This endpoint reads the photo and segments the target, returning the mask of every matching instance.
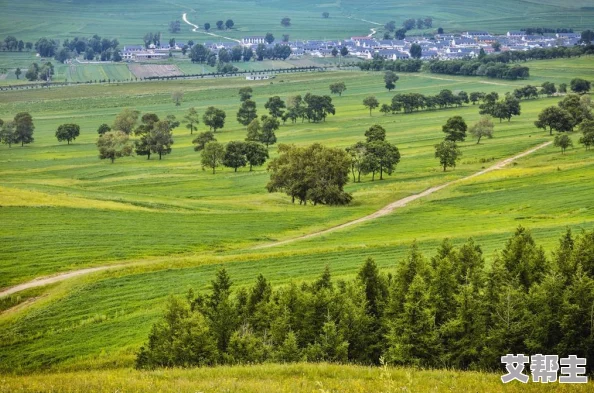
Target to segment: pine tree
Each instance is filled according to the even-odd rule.
[[[232,334],[236,328],[238,323],[238,318],[236,312],[236,308],[233,304],[230,297],[231,293],[230,289],[232,284],[231,280],[226,270],[222,268],[217,273],[215,278],[212,282],[212,292],[206,301],[204,313],[207,317],[209,321],[211,331],[215,334],[218,349],[221,354],[227,351],[227,347]]]
[[[574,275],[576,270],[575,260],[573,254],[574,254],[575,242],[572,235],[571,229],[567,228],[565,235],[560,238],[557,250],[553,253],[554,261],[554,266],[561,276],[562,279],[568,284]]]
[[[524,289],[527,292],[532,284],[541,281],[547,269],[547,263],[544,251],[541,247],[537,247],[536,244],[529,231],[519,225],[513,237],[508,240],[505,247],[502,251],[501,255],[504,265],[510,274],[512,278],[517,278],[519,283]]]
[[[427,286],[421,274],[416,274],[413,279],[406,293],[402,313],[395,319],[388,337],[389,347],[387,353],[387,359],[393,363],[420,366],[430,366],[435,364],[435,360],[440,354],[438,338],[434,325]]]
[[[429,291],[430,301],[435,310],[435,323],[438,328],[454,315],[455,307],[455,301],[454,296],[458,291],[459,286],[455,275],[454,267],[459,265],[457,253],[449,240],[445,239],[437,250],[437,255],[431,259],[432,270],[433,274]]]
[[[566,287],[563,297],[563,303],[561,307],[561,321],[560,325],[563,336],[558,347],[559,356],[575,355],[586,358],[588,363],[594,362],[594,280],[587,275],[582,269],[581,264],[578,264],[577,270],[572,280],[572,284]]]
[[[482,305],[480,299],[477,295],[478,290],[470,282],[461,286],[458,294],[455,295],[455,313],[454,317],[444,324],[441,330],[444,344],[444,353],[443,360],[445,365],[461,369],[477,368],[480,360],[482,347],[484,342],[485,328],[481,307]]]
[[[529,336],[526,341],[526,345],[531,353],[557,353],[557,347],[562,337],[561,320],[561,310],[563,303],[563,298],[566,282],[560,273],[552,272],[545,276],[541,283],[533,285],[531,289],[527,300],[529,312]]]
[[[398,315],[403,311],[406,294],[415,276],[419,274],[422,275],[426,283],[430,278],[430,271],[423,256],[419,251],[417,243],[413,242],[408,255],[406,259],[402,261],[397,267],[392,288],[390,300],[390,304],[388,308],[388,316],[391,317]]]

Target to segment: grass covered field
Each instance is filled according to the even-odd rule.
[[[359,1],[349,0],[322,3],[311,0],[286,1],[270,0],[249,1],[227,0],[222,1],[204,0],[199,3],[183,0],[173,3],[162,0],[116,2],[111,0],[98,3],[89,0],[40,2],[29,0],[17,2],[1,0],[0,7],[3,11],[0,17],[0,38],[11,34],[26,41],[35,41],[43,36],[61,39],[97,34],[108,35],[124,44],[140,44],[144,33],[160,31],[169,36],[167,28],[170,21],[177,19],[181,21],[183,13],[187,13],[188,22],[201,26],[208,21],[213,27],[212,32],[236,39],[248,35],[262,35],[270,31],[277,37],[287,34],[296,39],[335,39],[370,33],[369,29],[393,20],[399,25],[407,18],[433,17],[433,29],[440,26],[447,30],[488,30],[495,33],[504,33],[509,30],[531,27],[571,27],[578,30],[592,27],[591,22],[594,17],[594,2],[587,0],[568,2],[553,0],[538,2],[527,0],[502,0],[487,3],[429,0],[397,2],[380,0],[363,4]],[[182,21],[182,31],[175,36],[179,40],[216,40],[204,34],[202,29],[196,32]],[[236,23],[233,30],[221,32],[216,30],[216,21],[231,19]],[[280,20],[285,17],[291,18],[291,26],[286,28],[280,25]],[[322,19],[321,12],[330,12],[330,18]]]
[[[252,248],[324,229],[367,215],[394,201],[451,180],[459,179],[552,139],[548,134],[532,124],[543,107],[557,104],[558,96],[522,102],[522,115],[495,125],[495,138],[477,144],[471,138],[461,144],[463,156],[456,169],[443,173],[433,155],[433,145],[443,138],[441,127],[450,116],[461,115],[470,125],[479,119],[477,106],[386,116],[375,111],[371,117],[361,101],[370,94],[387,104],[393,95],[384,89],[382,73],[336,72],[280,75],[272,81],[249,82],[240,78],[101,85],[4,92],[0,93],[0,118],[7,120],[19,111],[30,110],[35,122],[35,142],[27,146],[0,146],[0,218],[4,224],[0,236],[0,289],[41,276],[93,266],[118,265],[117,269],[95,273],[12,296],[0,304],[0,372],[30,372],[42,369],[58,371],[128,367],[162,309],[167,295],[206,289],[216,270],[225,264],[236,286],[251,285],[260,272],[276,285],[315,278],[328,263],[335,278],[352,277],[367,256],[373,256],[381,268],[391,272],[416,238],[422,251],[429,257],[445,236],[459,244],[471,236],[482,246],[488,263],[519,224],[530,228],[537,242],[552,252],[565,228],[593,230],[592,181],[594,174],[594,154],[577,144],[578,133],[570,134],[576,147],[563,154],[551,145],[500,170],[458,183],[378,219],[326,235],[267,249]],[[245,139],[245,128],[235,121],[239,87],[252,86],[260,116],[267,97],[311,93],[328,95],[328,84],[344,80],[348,91],[333,99],[337,113],[322,124],[302,123],[282,126],[277,133],[279,143],[309,144],[315,142],[342,148],[363,139],[364,130],[377,123],[387,129],[387,139],[397,145],[403,157],[394,174],[374,183],[368,175],[359,183],[349,183],[346,189],[354,195],[354,204],[344,207],[292,205],[286,194],[268,194],[264,188],[269,176],[264,168],[217,171],[215,175],[202,170],[189,131],[180,126],[174,133],[173,152],[161,160],[136,157],[119,159],[113,164],[98,159],[95,144],[99,124],[110,123],[123,107],[182,118],[189,107],[195,106],[201,114],[210,104],[227,111],[227,124],[216,136],[222,142]],[[237,389],[237,373],[245,373],[246,391],[257,391],[263,382],[279,391],[351,391],[386,390],[381,369],[331,366],[275,366],[269,381],[260,375],[265,367],[133,373],[129,370],[20,377],[0,377],[0,391],[37,391],[48,385],[65,390],[142,391],[175,380],[180,391]],[[593,57],[529,63],[531,80],[514,82],[423,74],[401,74],[396,91],[435,94],[442,89],[504,93],[527,83],[540,85],[543,81],[566,82],[577,76],[594,80]],[[439,391],[441,386],[458,386],[457,391],[490,391],[503,388],[496,374],[466,374],[462,382],[455,373],[390,369],[395,382],[391,390]],[[58,143],[53,134],[60,123],[80,123],[82,135],[71,145]],[[185,92],[181,108],[173,105],[170,93],[180,90]],[[277,146],[271,146],[271,158],[277,155]],[[541,385],[528,384],[528,389],[542,389]]]
[[[151,391],[185,393],[201,391],[208,392],[260,392],[264,391],[285,392],[343,392],[348,393],[371,392],[396,392],[401,391],[424,392],[441,392],[450,391],[474,393],[481,392],[574,392],[585,391],[591,386],[580,386],[554,383],[550,384],[529,383],[523,384],[517,382],[504,385],[500,382],[500,375],[488,373],[422,370],[385,367],[368,367],[322,364],[307,364],[243,366],[182,370],[178,369],[143,372],[123,370],[28,375],[26,382],[20,377],[4,377],[0,381],[0,393],[16,392],[88,392],[109,393],[114,392],[131,393]]]

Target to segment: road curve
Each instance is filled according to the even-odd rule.
[[[391,203],[379,210],[369,215],[360,218],[331,228],[290,239],[273,243],[255,246],[251,249],[261,249],[274,247],[283,245],[297,241],[307,239],[326,234],[355,225],[363,223],[389,214],[396,209],[404,207],[411,202],[429,195],[445,188],[459,182],[465,181],[495,170],[501,169],[512,162],[535,152],[553,143],[549,141],[521,153],[515,156],[508,158],[497,163],[490,167],[460,179],[432,187],[420,193],[406,197]]]
[[[193,27],[192,32],[197,32],[200,28],[199,26],[192,23],[188,21],[187,17],[187,13],[183,13],[182,18],[185,23]],[[222,38],[240,43],[242,41],[235,39],[216,34],[204,31],[199,33],[205,34],[216,37]]]
[[[264,249],[283,245],[297,241],[307,239],[326,234],[355,225],[369,221],[389,214],[396,209],[404,207],[411,202],[436,192],[456,183],[471,179],[489,172],[500,169],[516,160],[531,154],[549,145],[553,142],[549,141],[514,156],[501,161],[490,167],[460,179],[432,187],[420,193],[406,197],[391,203],[379,210],[371,214],[349,222],[324,230],[282,241],[257,246],[250,249]],[[63,281],[68,279],[101,271],[128,266],[121,264],[116,265],[111,265],[94,267],[38,278],[28,282],[4,289],[0,291],[0,298],[28,289],[47,285]]]

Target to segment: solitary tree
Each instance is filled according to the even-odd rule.
[[[218,142],[213,142],[207,142],[202,152],[201,162],[203,167],[212,168],[213,175],[215,173],[215,169],[223,163],[223,159],[225,155],[225,150],[224,145]]]
[[[420,59],[422,56],[422,49],[420,45],[415,43],[411,45],[410,52],[410,56],[415,59]]]
[[[347,47],[345,46],[343,46],[340,51],[341,56],[343,56],[343,57],[348,55],[349,53],[349,51]]]
[[[16,134],[15,125],[14,121],[10,121],[3,123],[1,119],[0,122],[1,127],[0,130],[0,142],[9,146],[9,149],[12,144],[17,142],[16,139]]]
[[[371,117],[372,113],[372,110],[376,109],[379,105],[379,103],[377,99],[373,96],[367,96],[363,101],[363,105],[367,108],[369,109],[370,115]]]
[[[172,94],[172,99],[176,106],[180,106],[183,99],[183,97],[184,93],[181,91],[174,91]]]
[[[551,136],[553,130],[560,132],[572,131],[573,125],[573,119],[570,113],[565,110],[560,108],[557,106],[552,106],[546,108],[542,110],[538,117],[538,120],[534,122],[535,126],[542,129],[546,130],[548,126]]]
[[[244,143],[244,152],[251,171],[253,166],[260,166],[264,164],[269,157],[268,150],[263,144],[258,142],[252,141],[248,141]]]
[[[198,135],[192,142],[195,146],[194,145],[194,150],[198,152],[203,150],[206,144],[210,142],[216,142],[216,139],[213,132],[211,131],[207,131],[199,134]]]
[[[268,149],[269,145],[275,144],[277,140],[275,132],[280,126],[280,122],[276,118],[264,116],[262,118],[261,132],[260,137],[260,142],[264,143]]]
[[[80,126],[76,124],[64,124],[59,126],[55,134],[58,141],[62,141],[66,140],[69,145],[71,140],[72,141],[76,139],[80,134]]]
[[[174,143],[171,125],[166,119],[155,124],[155,128],[151,133],[151,150],[155,153],[159,155],[159,160],[161,160],[163,155],[168,155],[171,151],[171,145]]]
[[[329,12],[323,12],[322,15],[322,17],[326,19],[329,18],[330,15]]]
[[[580,125],[580,130],[584,135],[579,139],[579,143],[585,146],[586,150],[590,150],[590,147],[594,145],[594,120],[584,120]]]
[[[388,91],[392,91],[395,87],[395,83],[399,80],[399,77],[392,71],[386,71],[385,75],[384,76],[385,86]]]
[[[111,131],[111,127],[108,125],[104,123],[99,126],[97,132],[100,135],[102,135],[106,133],[107,132]]]
[[[227,29],[229,29],[233,28],[234,24],[234,21],[230,19],[228,19],[227,21],[226,19],[225,25]]]
[[[244,150],[245,150],[245,143],[242,141],[231,141],[227,143],[225,149],[225,153],[223,159],[223,165],[227,167],[233,168],[236,173],[237,169],[246,165],[247,161]]]
[[[493,136],[493,131],[494,127],[493,123],[489,117],[484,116],[476,123],[470,128],[470,132],[473,136],[473,137],[477,138],[477,144],[479,144],[482,137],[485,137],[491,139]]]
[[[140,112],[138,111],[126,108],[121,111],[116,117],[113,124],[112,129],[117,131],[121,131],[127,134],[130,134],[134,128],[140,116]]]
[[[555,136],[554,141],[554,146],[556,147],[560,147],[563,155],[568,146],[569,147],[573,147],[573,143],[570,137],[566,134],[559,134]]]
[[[22,73],[21,69],[17,67],[15,71],[15,75],[18,80],[19,78]]]
[[[445,172],[448,166],[454,168],[456,165],[457,160],[458,161],[462,154],[455,142],[449,140],[445,140],[440,143],[435,145],[435,157],[439,159],[440,164]]]
[[[269,100],[265,103],[265,107],[269,112],[272,117],[277,118],[281,118],[284,112],[284,108],[286,108],[285,102],[278,96],[274,96],[269,98]]]
[[[291,26],[291,19],[287,17],[283,17],[285,18],[282,18],[281,23],[282,26],[287,27]]]
[[[209,31],[211,27],[211,24],[207,22],[205,23],[204,24],[204,29],[205,31]]]
[[[259,120],[257,119],[253,119],[247,127],[247,132],[246,141],[255,141],[260,142],[261,138],[261,125]]]
[[[110,131],[99,137],[97,141],[97,146],[99,150],[99,159],[110,159],[112,163],[118,158],[132,155],[133,149],[132,145],[129,141],[129,135],[121,131]]]
[[[197,126],[199,123],[199,115],[197,111],[194,107],[191,107],[188,111],[188,112],[184,118],[186,127],[186,128],[191,130],[191,134],[193,134],[193,131],[197,130]]]
[[[380,112],[385,114],[384,115],[390,114],[388,113],[392,112],[392,107],[390,105],[386,104],[382,104],[380,108]]]
[[[220,31],[221,30],[223,29],[224,23],[222,20],[220,20],[216,22],[217,27]]]
[[[332,94],[337,94],[340,96],[341,96],[343,92],[347,89],[345,83],[343,82],[335,82],[337,83],[332,83],[329,87]]]
[[[461,116],[455,116],[448,119],[445,125],[442,126],[442,130],[446,135],[445,140],[455,142],[460,141],[464,141],[466,137],[467,126],[464,120]]]
[[[237,116],[237,121],[244,126],[248,126],[253,120],[257,118],[256,102],[250,99],[246,99],[248,100],[243,101],[238,111]]]
[[[223,128],[225,123],[226,113],[222,110],[211,106],[208,107],[203,116],[203,123],[210,128],[211,131],[215,132],[219,129]]]
[[[26,144],[32,143],[34,141],[33,134],[35,127],[31,115],[27,112],[21,112],[14,116],[15,138],[15,143],[20,142],[22,147]]]
[[[590,82],[584,79],[579,78],[575,78],[571,80],[570,85],[571,90],[576,93],[581,94],[587,93],[590,90],[591,86]]]
[[[272,33],[266,33],[265,37],[265,41],[269,44],[272,44],[274,41],[274,37]]]
[[[242,87],[244,88],[240,88],[239,91],[240,101],[245,101],[252,98],[253,89],[250,87]]]

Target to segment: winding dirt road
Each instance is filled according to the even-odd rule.
[[[238,43],[242,42],[239,40],[212,33],[211,33],[204,31],[200,31],[199,33],[221,38],[233,41]],[[187,17],[187,13],[183,13],[182,18],[185,23],[193,27],[192,32],[197,32],[200,28],[199,26],[192,23],[188,21]]]
[[[389,214],[396,209],[404,207],[409,203],[441,190],[456,183],[462,182],[495,170],[501,169],[512,162],[516,160],[531,154],[553,143],[549,141],[530,149],[515,156],[506,159],[497,163],[490,167],[460,179],[432,187],[420,193],[406,197],[391,203],[379,210],[369,215],[360,218],[325,230],[278,242],[253,247],[253,249],[261,249],[274,247],[283,245],[297,241],[307,239],[326,234],[355,225],[363,223]]]
[[[275,247],[301,240],[309,239],[314,237],[323,235],[369,221],[392,213],[396,209],[404,207],[409,203],[434,193],[454,184],[503,168],[516,160],[531,154],[549,145],[553,142],[549,141],[514,156],[501,161],[490,167],[465,177],[430,188],[420,193],[406,197],[391,203],[379,210],[369,215],[360,218],[331,228],[286,240],[257,246],[250,249],[262,249]],[[6,296],[28,289],[47,285],[63,281],[72,278],[97,272],[112,269],[124,267],[129,265],[117,264],[119,265],[112,265],[89,268],[38,278],[28,282],[4,289],[0,293],[0,298]]]

